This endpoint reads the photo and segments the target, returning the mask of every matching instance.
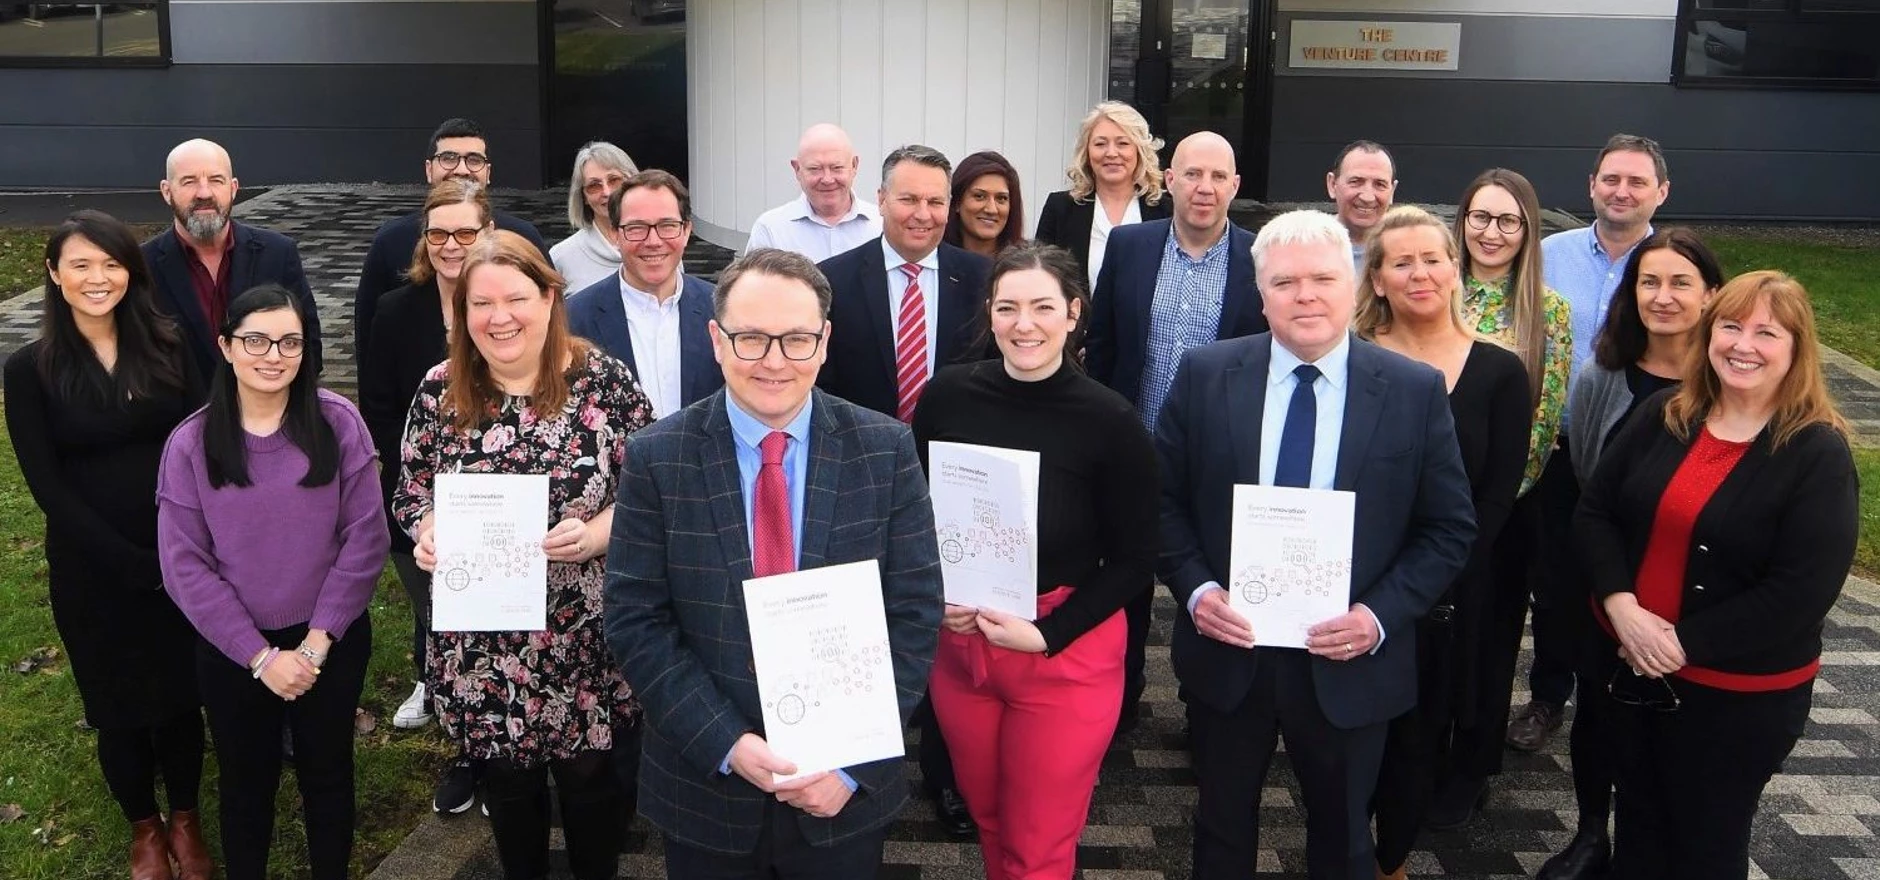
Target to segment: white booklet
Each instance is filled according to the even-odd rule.
[[[1229,605],[1251,622],[1256,646],[1304,648],[1308,627],[1348,612],[1351,600],[1351,565],[1355,496],[1353,492],[1239,484],[1234,490],[1230,568]]]
[[[541,546],[548,528],[549,476],[533,475],[455,473],[436,475],[434,486],[434,539],[437,558],[432,591],[432,627],[441,631],[532,631],[547,629],[547,557]]]
[[[767,743],[774,754],[796,765],[798,773],[785,779],[902,756],[905,751],[878,562],[870,560],[744,580],[743,591]]]
[[[947,603],[1003,612],[1034,621],[1037,616],[1037,517],[1040,456],[1036,451],[937,441],[928,445],[929,483]]]

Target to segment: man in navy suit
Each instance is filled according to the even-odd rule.
[[[1475,534],[1473,509],[1441,373],[1351,336],[1355,289],[1347,232],[1328,214],[1297,210],[1264,226],[1252,249],[1270,333],[1202,346],[1185,354],[1159,417],[1155,441],[1163,472],[1161,577],[1185,610],[1174,623],[1172,663],[1187,694],[1194,768],[1199,781],[1193,856],[1195,880],[1253,877],[1259,842],[1258,811],[1263,781],[1280,735],[1305,795],[1308,875],[1316,880],[1371,880],[1377,872],[1367,811],[1382,759],[1387,721],[1413,707],[1417,689],[1414,625],[1463,568]],[[1306,649],[1261,646],[1261,637],[1227,600],[1234,486],[1240,483],[1355,492],[1349,611],[1309,628]]]
[[[1117,227],[1111,233],[1093,295],[1089,334],[1085,344],[1087,372],[1131,401],[1151,432],[1182,352],[1199,345],[1263,332],[1268,328],[1259,306],[1250,251],[1254,235],[1229,221],[1227,212],[1240,183],[1232,146],[1218,134],[1204,131],[1191,135],[1178,144],[1164,177],[1173,201],[1172,218]],[[1154,584],[1148,583],[1125,608],[1129,631],[1125,663],[1125,687],[1118,732],[1133,728],[1139,716]]]
[[[829,286],[811,262],[795,253],[762,247],[742,256],[721,274],[710,332],[726,387],[630,437],[614,515],[605,598],[607,640],[644,709],[644,739],[639,784],[639,813],[665,834],[666,875],[675,879],[792,877],[869,880],[880,866],[887,829],[908,798],[901,761],[895,758],[780,782],[775,777],[796,771],[790,756],[773,753],[766,741],[741,583],[754,576],[862,561],[878,561],[900,714],[905,722],[925,689],[940,620],[942,592],[931,505],[911,433],[904,424],[814,388],[831,336]]]
[[[608,208],[622,258],[620,272],[580,291],[567,300],[570,331],[595,343],[630,368],[652,404],[655,418],[665,417],[717,390],[723,383],[722,373],[713,358],[708,326],[711,316],[712,284],[683,274],[682,260],[691,232],[689,192],[676,175],[650,168],[633,175],[610,197]]]
[[[169,154],[159,192],[174,214],[173,226],[141,246],[155,281],[157,306],[175,319],[198,362],[199,375],[210,376],[222,357],[216,344],[229,300],[257,285],[275,283],[296,294],[307,344],[302,363],[318,372],[323,362],[317,309],[294,242],[280,233],[235,222],[231,213],[239,186],[228,151],[210,140],[194,139],[179,144]]]

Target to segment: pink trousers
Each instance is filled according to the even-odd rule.
[[[1054,656],[1010,651],[991,645],[982,634],[958,635],[943,629],[930,682],[931,699],[952,757],[959,788],[978,827],[987,880],[1067,880],[1074,874],[1078,841],[1085,825],[1102,758],[1115,730],[1122,694],[1127,621],[1119,611]],[[1061,587],[1038,598],[1041,617],[1072,595],[1071,587]]]

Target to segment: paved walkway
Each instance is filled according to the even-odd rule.
[[[1808,736],[1770,787],[1757,826],[1751,876],[1771,880],[1855,880],[1880,876],[1880,674],[1880,586],[1854,579],[1829,620],[1825,658]],[[1166,595],[1158,601],[1150,664],[1149,712],[1141,727],[1108,754],[1078,859],[1089,880],[1179,880],[1187,877],[1195,781],[1179,739],[1180,711],[1166,650],[1175,608]],[[328,338],[328,384],[350,393],[353,383],[349,315],[357,273],[372,232],[383,220],[409,210],[423,198],[420,187],[293,186],[275,188],[236,207],[240,219],[281,231],[298,239]],[[1571,835],[1574,812],[1562,737],[1539,755],[1510,754],[1484,816],[1461,832],[1428,835],[1410,863],[1412,876],[1500,879],[1530,877]],[[483,818],[473,812],[449,819],[428,818],[371,876],[388,880],[478,880],[501,877]],[[892,829],[883,877],[889,880],[947,880],[982,876],[975,845],[948,842],[923,802],[915,802]],[[1282,759],[1267,791],[1260,867],[1278,877],[1303,877],[1303,818],[1295,786]],[[1880,446],[1880,373],[1830,351],[1827,365],[1835,393],[1867,443]],[[497,192],[501,207],[536,221],[551,243],[567,233],[561,192]],[[0,304],[0,357],[16,348],[36,333],[40,297],[33,293]],[[640,831],[622,861],[621,877],[664,877],[658,837]],[[688,271],[710,277],[729,254],[697,239],[688,254]],[[1574,222],[1561,214],[1552,225]]]

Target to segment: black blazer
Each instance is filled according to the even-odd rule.
[[[1088,373],[1139,406],[1141,379],[1146,365],[1152,303],[1165,244],[1170,234],[1172,220],[1158,220],[1117,227],[1111,234],[1091,303],[1089,331],[1085,344],[1085,365]],[[1250,250],[1254,234],[1230,222],[1227,228],[1229,265],[1216,336],[1217,340],[1255,335],[1269,330],[1255,282]]]
[[[1772,674],[1802,668],[1821,654],[1823,623],[1838,597],[1853,560],[1860,520],[1858,475],[1845,437],[1823,424],[1804,429],[1780,450],[1773,449],[1769,431],[1763,431],[1702,509],[1693,529],[1676,632],[1689,664],[1731,673]],[[1692,442],[1678,440],[1663,425],[1664,406],[1677,389],[1668,389],[1644,401],[1608,446],[1584,490],[1573,524],[1595,598],[1635,590],[1635,580],[1664,490],[1689,451]]]
[[[1334,727],[1350,729],[1386,721],[1411,709],[1417,699],[1416,622],[1464,569],[1477,528],[1443,377],[1432,368],[1352,338],[1345,410],[1333,487],[1357,493],[1349,601],[1365,604],[1380,622],[1386,638],[1377,652],[1340,662],[1309,658],[1318,704]],[[1230,589],[1231,516],[1234,485],[1258,483],[1262,422],[1273,341],[1270,333],[1207,345],[1186,352],[1160,416],[1155,441],[1162,472],[1160,581],[1168,585],[1181,608],[1174,625],[1171,655],[1177,677],[1189,695],[1222,713],[1234,711],[1252,687],[1260,652],[1238,648],[1200,635],[1185,608],[1195,590],[1210,580]]]
[[[381,488],[387,511],[393,552],[410,553],[414,544],[390,514],[392,494],[401,473],[401,443],[411,403],[426,374],[448,358],[446,331],[435,280],[421,285],[409,285],[395,289],[381,299],[374,318],[373,350],[366,353],[358,375],[359,407],[380,458]]]
[[[319,373],[323,362],[318,311],[294,241],[281,233],[231,220],[229,224],[234,240],[229,254],[230,300],[253,287],[267,283],[277,283],[293,293],[299,301],[307,346],[302,364]],[[175,318],[197,362],[198,376],[213,376],[222,357],[216,343],[218,328],[209,326],[209,318],[203,313],[186,260],[192,259],[173,226],[142,245],[143,254],[154,276],[157,308]]]
[[[898,402],[894,343],[896,318],[890,306],[886,263],[881,237],[819,263],[834,292],[830,311],[831,337],[817,384],[827,392],[859,405],[894,417]],[[935,300],[938,308],[927,316],[935,328],[934,372],[946,364],[982,358],[986,349],[972,345],[985,325],[982,319],[991,263],[984,257],[941,242],[938,249],[940,289]]]
[[[422,230],[423,212],[419,211],[388,220],[375,232],[361,269],[353,307],[353,322],[355,338],[355,363],[363,366],[360,360],[368,351],[374,315],[379,299],[388,292],[408,283],[406,275],[414,256]],[[518,233],[533,243],[546,260],[549,249],[532,223],[504,212],[495,210],[493,220],[497,228]]]
[[[713,284],[697,277],[685,274],[680,294],[681,400],[677,406],[681,408],[709,395],[724,386],[723,373],[713,354],[708,325],[712,318]],[[631,336],[621,297],[621,276],[616,272],[566,299],[570,331],[597,344],[608,354],[626,364],[644,389],[647,383],[634,359]]]
[[[1098,201],[1094,195],[1081,202],[1073,199],[1068,191],[1056,191],[1048,196],[1039,218],[1035,240],[1064,248],[1073,254],[1079,265],[1088,268],[1090,236]],[[1137,199],[1141,220],[1145,222],[1170,218],[1173,198],[1165,192],[1160,202],[1152,204],[1139,195]]]

